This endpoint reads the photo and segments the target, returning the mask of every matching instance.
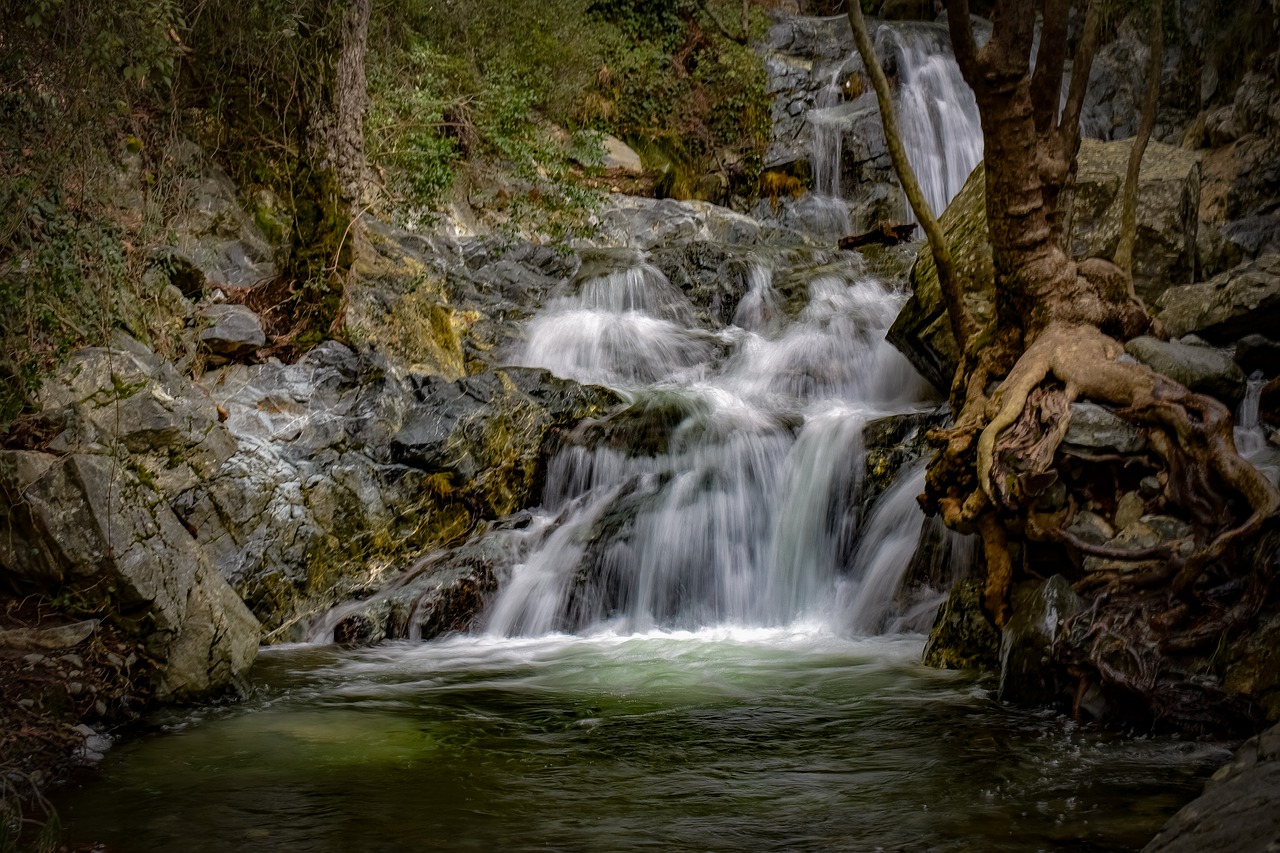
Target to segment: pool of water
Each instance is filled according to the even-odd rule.
[[[985,682],[920,666],[920,637],[850,639],[815,630],[722,629],[698,632],[510,639],[466,636],[429,644],[394,644],[362,650],[313,645],[266,650],[255,671],[255,695],[237,706],[196,710],[157,721],[156,731],[113,748],[91,780],[64,792],[57,804],[74,842],[104,842],[111,851],[616,851],[1133,850],[1141,846],[1229,754],[1219,745],[1105,733],[1047,713],[1020,711],[995,703]]]

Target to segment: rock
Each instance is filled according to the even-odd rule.
[[[1051,665],[1053,646],[1064,620],[1084,609],[1085,604],[1062,575],[1055,575],[1046,581],[1022,584],[1015,590],[1011,619],[1002,634],[1000,649],[1000,677],[998,695],[1001,701],[1034,706],[1050,704],[1057,699],[1062,687],[1058,674]]]
[[[1137,491],[1130,491],[1123,494],[1118,501],[1114,517],[1114,522],[1116,527],[1123,530],[1143,516],[1145,509],[1145,502]]]
[[[1197,155],[1152,142],[1144,159],[1140,179],[1141,198],[1134,266],[1134,288],[1150,305],[1171,285],[1190,282],[1194,278],[1198,221],[1200,170]],[[1086,139],[1081,144],[1071,245],[1075,259],[1112,256],[1118,239],[1120,199],[1130,142],[1102,143]],[[911,277],[913,294],[886,336],[936,388],[944,392],[949,388],[958,356],[941,298],[931,254],[926,246],[920,250]],[[991,320],[994,308],[994,270],[986,238],[985,173],[980,164],[940,219],[952,248],[955,263],[962,280],[972,283],[964,301],[981,325]]]
[[[496,569],[502,568],[521,551],[504,551],[498,538],[477,537],[462,545],[424,558],[410,569],[392,578],[383,589],[366,600],[340,606],[321,620],[315,634],[320,639],[331,638],[336,642],[348,645],[372,645],[385,640],[409,639],[430,640],[451,632],[465,632],[485,608],[497,587]]]
[[[237,360],[266,345],[266,338],[259,316],[244,305],[223,303],[208,306],[197,312],[197,319],[210,324],[199,332],[199,340],[214,357],[226,360]]]
[[[644,173],[644,166],[639,155],[621,140],[609,134],[603,134],[601,141],[604,149],[604,155],[600,165],[607,170],[617,169],[633,175],[639,175]]]
[[[1259,334],[1250,334],[1237,341],[1235,351],[1235,360],[1245,374],[1250,376],[1259,372],[1265,379],[1280,375],[1280,342]]]
[[[733,245],[752,244],[760,238],[760,225],[751,218],[708,202],[664,200],[612,195],[608,206],[597,215],[599,221],[598,244],[607,247],[628,247],[648,251],[664,245],[686,240],[699,240],[721,242]]]
[[[982,608],[984,582],[977,578],[967,578],[957,582],[952,588],[947,600],[940,609],[930,633],[923,657],[923,664],[937,668],[994,670],[1000,665],[1000,634]]]
[[[216,404],[170,364],[140,345],[122,341],[112,348],[94,348],[77,351],[59,373],[42,386],[40,396],[46,413],[61,409],[66,427],[52,448],[64,452],[103,452],[105,442],[117,441],[129,452],[128,465],[166,494],[174,495],[213,474],[235,451],[236,443],[220,420]]]
[[[1246,134],[1238,139],[1222,140],[1213,143],[1222,146],[1206,153],[1202,162],[1203,175],[1198,246],[1201,279],[1209,279],[1246,261],[1268,254],[1280,254],[1280,217],[1276,210],[1276,188],[1280,178],[1280,138],[1273,134],[1263,135]]]
[[[1247,695],[1255,702],[1268,722],[1280,722],[1280,657],[1274,653],[1280,640],[1280,616],[1273,616],[1261,623],[1257,629],[1227,646],[1224,674],[1224,686],[1230,693]]]
[[[1125,519],[1127,523],[1116,536],[1101,544],[1121,550],[1137,552],[1169,542],[1174,542],[1189,538],[1192,531],[1188,524],[1172,517],[1155,515],[1143,515],[1136,519]],[[1160,567],[1160,560],[1133,560],[1113,559],[1087,555],[1083,561],[1083,569],[1087,572],[1109,571],[1118,572],[1132,572]],[[1117,508],[1117,526],[1119,526],[1121,511]]]
[[[9,571],[9,584],[20,590],[76,595],[88,608],[111,613],[115,623],[141,639],[158,666],[157,698],[188,699],[242,686],[258,647],[259,625],[207,559],[160,494],[111,457],[76,454],[60,456],[24,451],[0,451],[0,490],[26,496],[21,504],[0,507],[0,561]]]
[[[948,425],[951,416],[944,412],[924,412],[889,416],[870,421],[863,427],[863,443],[865,451],[865,468],[860,505],[863,518],[876,500],[894,484],[905,468],[925,457],[932,449],[925,438],[928,431]]]
[[[1171,336],[1178,337],[1193,333],[1221,346],[1246,336],[1273,334],[1280,325],[1280,254],[1269,254],[1256,260],[1248,261],[1207,281],[1173,288],[1164,292],[1157,301],[1158,316]]]
[[[169,272],[170,280],[189,297],[196,298],[205,286],[228,285],[235,287],[251,287],[274,276],[272,239],[279,241],[287,233],[270,210],[262,210],[263,216],[250,215],[238,197],[235,185],[222,169],[210,162],[192,145],[183,156],[190,161],[186,166],[200,177],[179,185],[176,190],[185,196],[177,202],[179,213],[166,223],[171,243],[153,251],[154,262]],[[268,225],[274,233],[269,239],[261,225]]]
[[[1146,443],[1140,432],[1132,425],[1101,405],[1085,402],[1076,402],[1071,405],[1069,426],[1063,441],[1068,451],[1075,448],[1090,454],[1126,454],[1140,451]]]
[[[1215,349],[1172,341],[1161,341],[1152,337],[1143,336],[1129,341],[1124,347],[1127,353],[1156,371],[1184,385],[1190,390],[1214,396],[1233,408],[1243,398],[1246,388],[1246,378],[1241,370],[1230,357]]]
[[[1103,518],[1095,513],[1085,510],[1078,511],[1071,523],[1067,528],[1068,532],[1085,542],[1096,545],[1103,545],[1113,538],[1115,534],[1115,528]]]
[[[701,240],[692,240],[658,248],[651,253],[648,260],[663,273],[671,284],[679,288],[695,306],[700,320],[709,328],[720,328],[733,322],[739,306],[749,289],[749,279],[753,265],[757,262],[749,248],[729,246],[719,243]]]
[[[1143,849],[1143,853],[1200,853],[1207,850],[1216,853],[1262,853],[1276,849],[1280,842],[1280,761],[1276,760],[1280,750],[1280,728],[1274,727],[1245,742],[1236,753],[1232,761],[1217,771],[1206,785],[1204,793],[1180,810]]]
[[[0,647],[15,649],[64,649],[76,646],[93,634],[101,620],[97,619],[88,619],[66,625],[50,627],[30,628],[0,629]]]

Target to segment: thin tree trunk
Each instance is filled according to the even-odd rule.
[[[870,38],[858,0],[848,0],[848,15],[856,43],[876,93],[886,139],[893,164],[908,200],[927,238],[938,274],[939,286],[947,311],[953,335],[961,352],[978,329],[963,300],[963,287],[956,270],[944,232],[929,206],[907,158],[892,105],[892,94]]]
[[[366,168],[363,140],[363,117],[368,103],[364,65],[372,0],[343,0],[339,15],[326,0],[314,0],[309,66],[301,71],[312,76],[306,96],[307,109],[295,186],[293,244],[284,274],[293,281],[300,319],[306,319],[313,332],[324,333],[338,317],[360,234],[357,217],[365,186]]]
[[[1148,72],[1148,85],[1138,130],[1131,148],[1123,191],[1121,226],[1118,245],[1113,260],[1128,278],[1132,281],[1133,252],[1136,239],[1136,209],[1141,163],[1154,126],[1158,105],[1163,65],[1163,0],[1151,0],[1151,33],[1150,62]]]

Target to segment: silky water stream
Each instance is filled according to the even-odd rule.
[[[863,506],[862,427],[871,418],[929,406],[923,383],[882,338],[903,297],[862,270],[856,257],[798,270],[782,254],[760,257],[732,324],[710,329],[683,294],[638,255],[602,253],[529,323],[527,347],[512,360],[618,388],[632,403],[605,439],[571,441],[549,465],[544,501],[519,530],[494,531],[494,551],[509,555],[501,590],[473,634],[354,650],[326,644],[323,619],[314,644],[263,650],[250,699],[233,706],[167,712],[150,733],[112,749],[89,784],[63,794],[58,805],[74,840],[104,842],[110,851],[619,851],[1124,850],[1139,847],[1227,755],[1221,747],[1101,732],[1049,713],[1017,710],[993,701],[990,684],[919,664],[925,632],[942,593],[907,572],[924,521],[913,501],[923,474],[909,469],[869,508]],[[944,534],[943,576],[962,569],[969,545]]]

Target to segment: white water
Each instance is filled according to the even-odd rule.
[[[525,539],[525,557],[512,567],[484,622],[490,636],[538,636],[556,632],[694,631],[716,626],[797,627],[861,635],[927,628],[930,607],[918,608],[922,597],[936,606],[938,594],[901,588],[924,518],[913,501],[923,482],[913,473],[883,497],[868,523],[859,517],[863,462],[862,427],[871,418],[918,407],[929,398],[925,384],[883,337],[904,296],[860,272],[855,258],[810,273],[806,304],[793,320],[786,317],[768,265],[759,262],[750,273],[732,327],[713,333],[695,326],[693,305],[654,268],[622,252],[614,270],[597,270],[533,318],[519,364],[547,367],[562,376],[610,385],[630,398],[637,420],[626,427],[648,435],[644,413],[675,412],[662,446],[650,453],[586,442],[565,448],[549,465],[541,519],[556,521],[502,534]]]
[[[894,106],[905,150],[932,212],[939,216],[982,158],[983,144],[977,104],[954,59],[945,25],[924,23],[884,23],[874,33],[877,53],[895,88]],[[853,102],[842,103],[841,77],[865,68],[856,50],[832,75],[829,85],[821,91],[809,116],[812,132],[815,193],[831,206],[848,198],[840,177],[844,138],[859,117],[878,112],[874,93],[869,91]],[[906,221],[914,221],[914,215],[904,199],[901,212]],[[875,223],[853,223],[862,231]]]

